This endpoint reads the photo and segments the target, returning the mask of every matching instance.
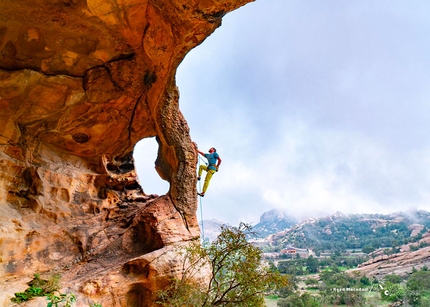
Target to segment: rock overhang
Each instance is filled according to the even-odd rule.
[[[5,0],[0,3],[0,148],[0,210],[1,228],[0,283],[8,276],[28,276],[38,271],[45,272],[60,269],[71,289],[80,292],[89,284],[98,284],[98,290],[82,294],[85,301],[95,296],[103,298],[108,288],[113,289],[105,303],[120,306],[127,306],[128,288],[135,295],[140,288],[151,297],[156,288],[149,280],[132,279],[143,287],[130,286],[127,274],[115,269],[135,258],[156,253],[160,264],[164,248],[199,236],[195,195],[195,172],[196,156],[189,134],[188,126],[179,109],[179,95],[175,83],[176,68],[190,50],[204,41],[220,24],[225,14],[249,2],[249,0],[142,1],[68,0]],[[167,195],[159,197],[147,193],[137,182],[131,154],[136,143],[145,137],[156,137],[159,147],[156,168],[161,177],[171,184]],[[162,268],[148,267],[158,278],[165,279]],[[112,288],[111,279],[117,280],[120,285]]]

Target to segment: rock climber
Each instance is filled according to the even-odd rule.
[[[198,172],[198,175],[197,180],[200,180],[203,170],[207,172],[204,183],[201,193],[197,193],[199,196],[204,197],[206,191],[209,185],[209,183],[214,173],[217,172],[222,161],[217,152],[215,148],[213,147],[209,149],[209,153],[204,153],[199,150],[196,143],[194,143],[195,148],[197,152],[208,160],[208,165],[200,165]]]

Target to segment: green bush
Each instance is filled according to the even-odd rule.
[[[72,303],[76,301],[75,295],[71,293],[65,294],[55,294],[60,288],[60,280],[61,276],[59,274],[55,274],[51,275],[48,279],[42,279],[39,274],[34,274],[34,278],[28,283],[29,287],[25,292],[21,292],[15,293],[15,297],[11,298],[11,301],[15,303],[21,303],[29,300],[35,297],[42,297],[46,296],[48,301],[47,307],[60,307],[58,306],[70,307]]]
[[[48,298],[48,302],[47,307],[58,307],[62,305],[65,307],[71,307],[72,305],[76,300],[76,298],[74,294],[73,293],[69,293],[67,294],[59,294],[59,296],[58,296],[54,294],[49,294],[47,300]]]
[[[39,274],[34,274],[34,278],[27,284],[30,286],[25,292],[21,292],[15,293],[15,297],[11,298],[11,301],[15,303],[21,303],[27,301],[32,298],[37,297],[41,297],[46,296],[52,293],[60,288],[60,275],[56,274],[52,275],[48,280],[41,279]]]
[[[382,299],[391,302],[399,302],[403,300],[405,296],[405,291],[404,287],[399,284],[397,284],[389,282],[384,282],[383,287],[380,291],[381,297]]]
[[[208,245],[203,246],[197,241],[184,250],[178,250],[184,256],[184,264],[182,272],[182,279],[174,280],[167,289],[158,293],[158,304],[167,307],[175,307],[189,306],[198,307],[221,306],[260,307],[264,306],[264,295],[279,287],[286,286],[288,282],[287,276],[281,276],[273,266],[263,264],[261,250],[245,240],[251,226],[241,223],[239,227],[223,226],[220,234],[215,241]],[[203,285],[195,282],[192,276],[203,267],[209,267],[211,271],[211,278],[208,284]]]
[[[283,298],[279,299],[277,303],[277,307],[316,307],[321,306],[319,300],[315,297],[307,293],[304,293],[300,295],[296,293],[291,295],[286,298]]]

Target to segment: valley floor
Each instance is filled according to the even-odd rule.
[[[370,305],[368,306],[377,307],[387,307],[391,304],[388,302],[381,301],[378,294],[371,294],[371,295],[367,297],[367,300]],[[266,297],[265,299],[266,307],[277,307],[277,303],[278,299],[277,299]],[[344,305],[328,305],[324,304],[320,306],[323,307],[331,307],[346,306]]]

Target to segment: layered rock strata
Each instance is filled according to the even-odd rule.
[[[416,242],[401,246],[399,253],[386,255],[384,249],[377,250],[370,255],[371,259],[361,264],[355,269],[349,270],[349,272],[358,272],[369,277],[374,276],[382,279],[385,275],[392,274],[403,276],[410,274],[414,269],[419,269],[430,266],[430,231],[428,231],[423,234],[421,239]],[[412,234],[417,235],[416,230],[422,231],[423,227],[422,225],[413,224],[408,228],[412,230]],[[410,250],[412,246],[417,250]]]
[[[409,251],[388,255],[381,255],[371,259],[364,263],[359,265],[358,268],[347,271],[351,273],[357,272],[368,277],[377,277],[381,279],[386,275],[393,274],[401,276],[406,276],[412,272],[414,268],[418,270],[424,267],[430,267],[430,247],[426,247],[415,251]]]
[[[0,283],[0,306],[9,306],[14,292],[24,291],[34,273],[51,274],[55,272],[62,274],[63,292],[73,292],[78,298],[77,306],[87,306],[96,301],[105,306],[153,306],[156,291],[166,286],[170,277],[179,274],[175,245],[200,237],[196,216],[195,179],[196,154],[192,145],[187,124],[179,109],[179,95],[175,83],[175,71],[185,55],[220,26],[222,17],[250,0],[36,0],[2,0],[0,4]],[[160,177],[171,184],[167,195],[153,195],[138,184],[132,156],[134,146],[139,140],[154,136],[160,147],[155,165]]]

